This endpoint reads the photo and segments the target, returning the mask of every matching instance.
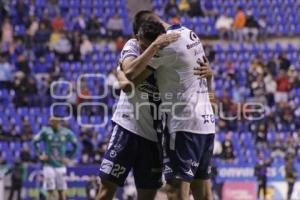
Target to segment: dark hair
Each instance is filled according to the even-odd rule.
[[[164,27],[160,22],[154,21],[145,21],[140,27],[138,33],[139,38],[145,40],[150,41],[148,42],[153,42],[158,36],[164,33],[166,33],[166,31]]]
[[[150,10],[143,10],[139,11],[139,12],[135,14],[133,21],[133,32],[135,36],[138,32],[140,27],[149,17],[149,16],[153,14],[154,13]]]

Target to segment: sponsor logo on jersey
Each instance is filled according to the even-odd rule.
[[[194,43],[188,44],[186,45],[187,49],[190,49],[195,47],[201,44],[201,42],[196,34],[192,31],[190,33],[190,39],[195,42],[192,42]]]
[[[110,174],[112,170],[114,164],[113,162],[106,159],[103,159],[103,160],[100,167],[100,171],[101,171],[107,174]]]
[[[115,150],[111,150],[110,153],[110,157],[113,158],[117,156],[117,152]]]
[[[195,32],[191,31],[190,32],[190,39],[193,41],[198,41],[199,39]]]

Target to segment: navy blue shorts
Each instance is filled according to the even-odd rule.
[[[185,181],[190,182],[195,179],[199,179],[206,180],[210,178],[211,170],[211,159],[213,154],[214,138],[214,134],[198,134],[186,132],[177,132],[172,134],[168,133],[164,133],[164,140],[163,144],[164,150],[164,173],[166,180],[179,179]]]
[[[130,171],[133,170],[133,174],[135,181],[136,187],[139,189],[157,189],[161,187],[162,183],[162,170],[163,166],[162,161],[162,151],[161,151],[158,143],[143,138],[129,131],[118,125],[115,125],[113,131],[108,148],[106,151],[100,167],[100,178],[114,183],[119,186],[123,186],[126,179]]]

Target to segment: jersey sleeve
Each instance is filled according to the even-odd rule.
[[[122,62],[125,58],[130,57],[138,57],[140,55],[139,51],[140,53],[139,46],[137,40],[133,39],[130,39],[124,46],[121,52],[121,56],[120,58]]]

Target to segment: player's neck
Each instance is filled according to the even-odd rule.
[[[172,25],[167,23],[166,22],[161,20],[161,24],[163,25],[165,29],[167,29]]]

